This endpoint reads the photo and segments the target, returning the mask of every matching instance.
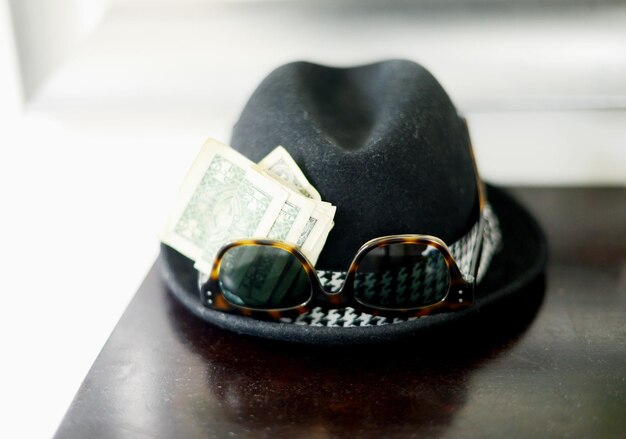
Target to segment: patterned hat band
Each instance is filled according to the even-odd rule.
[[[494,253],[499,247],[501,243],[501,235],[498,220],[489,204],[483,208],[484,227],[483,228],[483,246],[481,258],[477,275],[478,283],[484,275]],[[470,270],[472,258],[472,254],[478,235],[479,225],[478,221],[468,233],[452,244],[448,247],[457,264],[460,271],[467,278],[470,274]],[[334,292],[339,291],[348,272],[343,271],[317,270],[317,273],[324,288],[329,291]],[[383,274],[378,276],[382,278],[388,277]],[[400,276],[401,272],[395,275]]]
[[[430,265],[442,263],[442,258],[428,260],[426,265],[422,264],[416,265],[410,270],[403,269],[379,274],[369,273],[357,274],[354,286],[355,290],[366,289],[368,294],[376,296],[378,301],[385,300],[401,303],[403,299],[415,303],[416,297],[410,297],[411,285],[420,284],[421,300],[427,301],[432,299],[428,295],[442,294],[447,285],[447,269],[442,270]],[[388,318],[360,312],[351,307],[328,309],[317,307],[294,318],[284,317],[280,321],[299,325],[339,327],[369,326],[399,323],[419,317],[397,318]],[[483,237],[482,250],[477,273],[478,284],[486,273],[493,256],[499,250],[502,238],[498,219],[490,205],[486,204],[483,209]],[[477,222],[468,233],[448,247],[457,264],[459,269],[464,276],[469,276],[473,250],[479,233],[479,223]],[[345,280],[347,271],[316,270],[323,288],[333,292],[339,291]],[[206,276],[200,273],[200,285]]]
[[[325,309],[317,307],[294,318],[284,318],[280,321],[301,325],[314,326],[347,327],[382,325],[402,322],[415,319],[420,317],[400,318],[402,317],[390,318],[379,316],[373,316],[367,313],[360,312],[351,307],[335,309]],[[490,205],[486,204],[483,210],[483,217],[484,221],[482,251],[477,274],[477,281],[479,284],[486,273],[493,256],[500,249],[502,238],[498,219]],[[469,275],[472,257],[472,252],[478,236],[479,226],[478,221],[468,233],[448,247],[464,277]],[[317,273],[324,288],[330,291],[338,291],[344,283],[347,272],[343,271],[333,271],[317,270]],[[430,279],[421,272],[417,277],[422,282],[430,282],[433,286],[433,293],[436,289],[439,279]],[[383,275],[374,281],[373,289],[380,293],[382,289],[378,286],[386,283]],[[390,281],[398,284],[397,278]]]

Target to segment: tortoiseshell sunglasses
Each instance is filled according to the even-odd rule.
[[[435,312],[456,310],[473,304],[474,286],[483,240],[483,210],[486,203],[483,184],[478,175],[473,153],[470,148],[477,182],[480,214],[476,225],[477,233],[471,253],[469,272],[463,275],[447,244],[437,237],[419,234],[405,234],[381,237],[370,240],[360,248],[350,265],[339,291],[330,291],[324,288],[313,266],[299,249],[287,243],[265,239],[242,239],[225,244],[217,254],[208,280],[200,286],[200,297],[203,304],[212,309],[249,316],[279,318],[304,313],[318,306],[329,308],[351,307],[373,315],[398,316],[420,316]]]

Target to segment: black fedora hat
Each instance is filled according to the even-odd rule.
[[[374,237],[405,233],[419,233],[437,236],[447,243],[463,243],[475,229],[479,206],[475,172],[467,127],[442,87],[426,69],[409,61],[393,60],[354,68],[334,68],[303,62],[288,64],[277,69],[264,80],[251,97],[233,131],[231,145],[253,161],[259,161],[278,144],[285,147],[323,197],[337,206],[335,225],[315,267],[323,275],[345,271],[361,245]],[[541,230],[527,211],[502,190],[487,185],[488,224],[474,304],[471,308],[414,319],[362,319],[350,309],[326,311],[318,309],[295,320],[270,321],[223,313],[204,307],[199,300],[198,275],[191,261],[165,245],[161,249],[161,268],[170,291],[192,313],[209,322],[240,333],[282,340],[320,344],[364,343],[398,339],[455,322],[521,291],[543,274],[548,247]]]

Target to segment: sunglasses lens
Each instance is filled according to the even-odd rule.
[[[443,255],[436,247],[425,244],[396,243],[374,248],[367,253],[359,264],[354,281],[354,289],[355,297],[361,302],[370,306],[394,309],[419,308],[437,303],[445,297],[450,284],[450,274]]]
[[[309,277],[304,267],[298,258],[287,251],[276,247],[255,245],[248,245],[231,248],[224,254],[219,272],[219,283],[225,298],[233,304],[252,308],[267,309],[293,308],[306,302],[311,296],[312,288]]]

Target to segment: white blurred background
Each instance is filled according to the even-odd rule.
[[[208,135],[228,142],[231,128],[249,95],[268,72],[285,61],[302,60],[345,66],[392,58],[406,58],[422,63],[434,73],[469,120],[479,165],[486,180],[503,185],[624,185],[626,181],[626,3],[603,1],[528,0],[306,1],[125,0],[0,0],[0,253],[2,296],[2,413],[0,437],[51,437],[95,357],[158,253],[157,234],[171,197],[203,141]]]

